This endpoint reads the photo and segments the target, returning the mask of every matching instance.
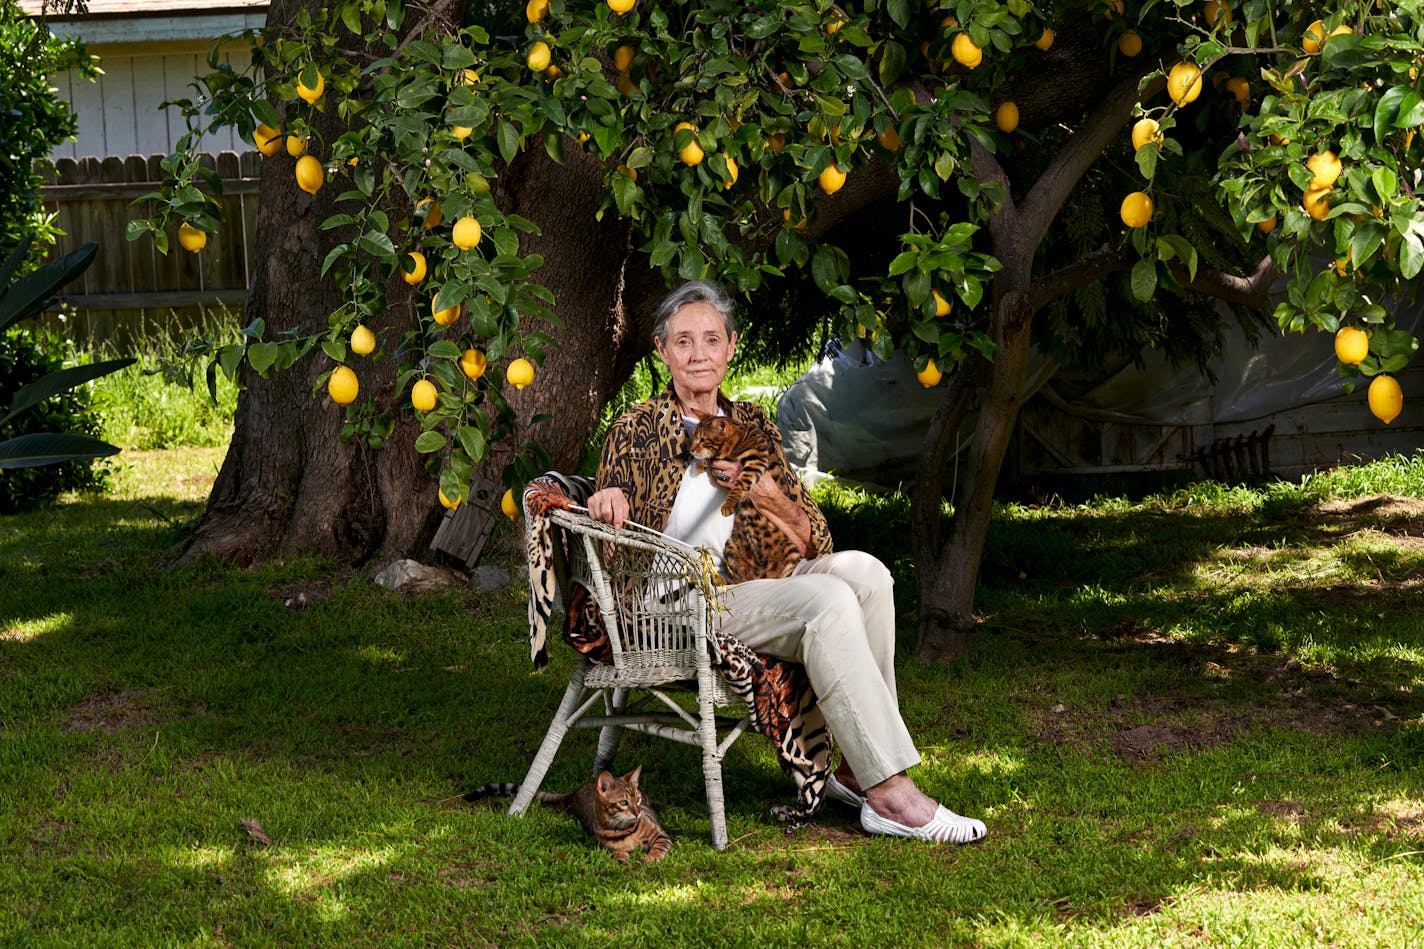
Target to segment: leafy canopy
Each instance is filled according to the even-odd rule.
[[[918,368],[993,353],[995,259],[983,226],[1033,183],[975,170],[1012,168],[1016,142],[1083,121],[1091,102],[1038,113],[1039,129],[1015,128],[998,110],[1000,91],[1044,65],[1054,37],[1096,45],[1114,70],[1141,56],[1141,115],[1157,119],[1162,136],[1135,151],[1136,167],[1120,175],[1122,194],[1141,190],[1153,209],[1142,226],[1107,225],[1103,239],[1136,259],[1129,286],[1141,300],[1194,282],[1203,248],[1166,225],[1163,207],[1200,200],[1200,191],[1173,193],[1171,169],[1212,155],[1202,176],[1247,241],[1286,275],[1289,293],[1276,314],[1283,328],[1367,326],[1371,356],[1345,374],[1393,371],[1409,359],[1416,341],[1395,329],[1385,295],[1424,264],[1414,128],[1424,119],[1415,69],[1421,54],[1419,3],[1360,3],[1329,15],[1308,5],[1251,0],[1234,12],[1223,2],[947,3],[869,0],[863,3],[640,0],[625,14],[594,0],[533,0],[515,22],[481,11],[484,21],[460,26],[394,0],[355,0],[300,10],[292,27],[252,32],[253,65],[238,73],[212,57],[194,99],[179,102],[193,130],[168,160],[161,215],[131,225],[131,238],[150,232],[163,249],[173,218],[209,232],[222,224],[193,149],[204,122],[229,124],[292,170],[306,190],[339,189],[322,271],[343,290],[325,334],[270,337],[260,322],[211,356],[232,377],[244,357],[258,373],[284,368],[319,346],[334,366],[354,361],[348,341],[358,324],[381,330],[391,307],[406,307],[417,328],[381,344],[402,361],[401,389],[428,377],[439,392],[416,448],[443,458],[440,487],[451,500],[466,495],[471,468],[497,441],[515,437],[498,367],[522,354],[539,363],[551,341],[525,321],[538,315],[558,326],[554,296],[539,283],[540,256],[521,252],[536,224],[500,208],[498,178],[526,150],[543,149],[555,163],[577,148],[598,159],[603,214],[629,221],[638,249],[669,279],[707,277],[750,291],[793,268],[809,271],[845,333],[868,337],[880,355],[906,347]],[[868,181],[883,187],[897,220],[894,248],[878,268],[853,267],[845,242],[817,223]],[[1329,189],[1327,213],[1307,214],[1301,199],[1315,177],[1305,161],[1326,148],[1338,154],[1345,170]],[[1179,103],[1158,91],[1179,60],[1202,68],[1200,101]],[[1236,139],[1181,147],[1225,108],[1233,109]],[[347,433],[379,438],[368,404],[348,407]],[[459,364],[469,349],[482,350],[491,368],[473,379]],[[1352,24],[1307,55],[1317,17],[1333,32],[1348,17]],[[1320,251],[1351,260],[1339,269],[1318,264]],[[415,294],[389,294],[400,275]],[[524,187],[559,187],[552,175]],[[481,226],[472,246],[467,217]]]

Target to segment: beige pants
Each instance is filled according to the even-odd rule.
[[[899,711],[894,672],[895,623],[893,581],[887,568],[874,556],[858,551],[843,551],[799,563],[792,577],[752,581],[731,586],[724,602],[730,612],[722,614],[723,628],[755,651],[804,664],[827,724],[861,787],[873,786],[921,761]]]

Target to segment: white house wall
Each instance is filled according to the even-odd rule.
[[[52,151],[51,159],[168,154],[187,129],[178,108],[159,108],[164,101],[197,96],[192,86],[196,76],[208,72],[207,57],[212,41],[188,42],[89,44],[89,50],[99,57],[104,74],[91,82],[71,73],[56,78],[57,95],[72,104],[78,120],[77,140],[63,143]],[[210,153],[253,150],[229,128],[225,128],[205,136],[199,149]],[[221,60],[240,73],[249,62],[250,51],[244,43],[234,43],[223,49]]]

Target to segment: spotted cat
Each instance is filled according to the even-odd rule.
[[[738,422],[726,416],[704,417],[693,431],[691,453],[709,470],[713,460],[730,460],[742,464],[740,475],[729,487],[728,495],[720,510],[723,515],[734,515],[732,531],[724,551],[724,565],[732,582],[789,576],[801,558],[799,550],[787,535],[756,508],[748,492],[764,471],[779,482],[785,477],[785,467],[770,438],[755,424]]]
[[[646,848],[644,862],[657,862],[668,853],[673,841],[658,822],[656,814],[639,789],[638,783],[641,770],[641,765],[620,778],[604,770],[594,780],[572,792],[563,794],[537,792],[535,796],[544,806],[573,814],[580,822],[617,861],[627,863],[631,853],[641,846]],[[486,784],[465,794],[464,799],[471,801],[491,797],[508,797],[519,793],[519,784]]]

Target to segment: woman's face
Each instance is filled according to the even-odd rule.
[[[674,313],[667,323],[667,342],[657,341],[658,353],[669,368],[675,389],[682,398],[688,399],[716,391],[724,378],[735,347],[736,333],[728,334],[722,315],[708,302],[694,302],[683,306]]]

